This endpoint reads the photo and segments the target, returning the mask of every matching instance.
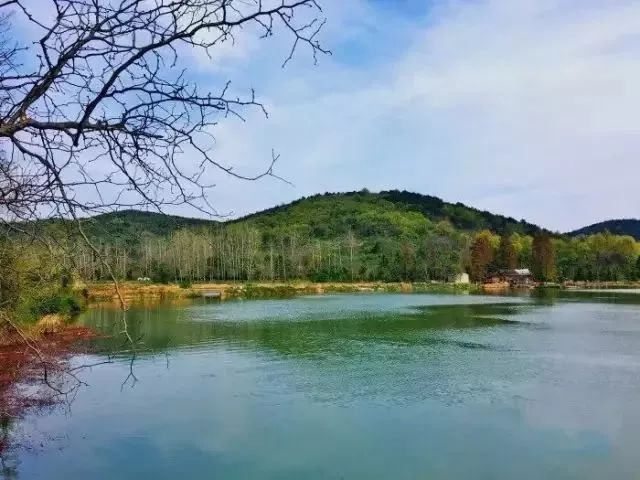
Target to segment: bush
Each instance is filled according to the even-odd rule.
[[[76,315],[82,311],[83,307],[80,301],[74,296],[66,294],[51,294],[31,298],[27,301],[29,314],[36,319],[46,315],[58,314],[65,316],[72,316]]]
[[[179,283],[179,287],[183,289],[187,289],[192,287],[192,283],[191,281],[186,279],[182,279]]]
[[[156,283],[164,284],[168,284],[171,279],[171,275],[167,267],[163,265],[160,265],[154,275],[151,276],[153,281]]]
[[[290,298],[295,296],[297,292],[293,286],[289,285],[259,285],[247,284],[240,294],[243,298]]]

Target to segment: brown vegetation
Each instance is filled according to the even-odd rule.
[[[159,284],[132,282],[124,282],[119,284],[120,293],[128,305],[167,300],[174,300],[203,297],[210,293],[218,293],[221,300],[236,298],[247,298],[335,293],[386,292],[423,292],[447,289],[455,290],[472,288],[472,286],[456,285],[443,283],[373,282],[354,282],[356,283],[299,281],[293,282],[229,283],[196,283],[187,288],[182,288],[177,284]],[[119,299],[113,284],[105,282],[82,285],[91,303],[117,303]]]
[[[0,420],[19,418],[29,409],[50,406],[67,399],[67,395],[73,390],[68,390],[68,377],[73,375],[68,362],[72,354],[83,351],[82,342],[96,336],[92,331],[83,327],[66,325],[54,318],[45,318],[44,322],[25,331],[6,323],[4,330],[0,334],[0,410]],[[1,440],[0,445],[0,454],[6,446],[6,440]]]

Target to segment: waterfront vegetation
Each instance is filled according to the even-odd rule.
[[[77,298],[87,297],[89,293],[71,289],[74,284],[108,282],[114,279],[125,282],[143,278],[162,284],[174,283],[189,291],[193,283],[236,282],[250,285],[244,292],[274,292],[279,289],[250,286],[268,283],[317,282],[448,283],[466,271],[476,283],[507,269],[530,268],[537,280],[548,282],[581,281],[605,281],[632,282],[640,277],[640,244],[631,237],[603,233],[574,237],[553,234],[531,225],[458,205],[454,208],[432,197],[413,195],[397,192],[375,194],[365,191],[339,195],[319,195],[228,223],[187,219],[140,212],[125,212],[88,219],[83,223],[92,243],[91,247],[63,222],[42,222],[42,227],[54,241],[43,244],[15,234],[0,241],[0,299],[27,320],[58,311],[68,314],[78,310]]]
[[[403,115],[403,104],[430,105],[426,89],[438,96],[435,121],[460,125],[455,114],[475,111],[473,84],[456,102],[432,89],[466,69],[448,69],[431,48],[417,70],[407,46],[424,36],[405,19],[426,18],[442,32],[439,15],[395,14],[389,2],[361,2],[344,10],[338,1],[323,10],[320,0],[0,0],[0,478],[176,479],[218,477],[227,479],[628,478],[640,472],[637,400],[640,396],[640,289],[593,291],[574,287],[640,285],[640,220],[611,220],[563,235],[525,221],[408,191],[324,193],[239,218],[216,216],[226,178],[251,182],[264,178],[299,182],[301,173],[321,185],[323,171],[341,184],[407,182],[405,157],[427,174],[466,152],[476,152],[448,172],[466,198],[487,198],[490,191],[523,207],[531,200],[589,208],[575,192],[589,183],[570,169],[554,171],[555,183],[575,188],[555,196],[538,171],[523,185],[520,168],[509,168],[487,185],[478,173],[513,157],[520,167],[541,156],[500,148],[488,129],[478,148],[450,148],[461,135],[440,135],[426,116]],[[325,23],[337,12],[341,22],[328,29],[335,56],[329,73],[350,70],[314,93],[316,82],[302,77],[304,57],[316,64],[331,53],[322,41]],[[283,137],[238,126],[277,107],[276,126]],[[340,81],[386,70],[378,86],[350,87]],[[275,149],[263,167],[252,172],[265,139],[287,157],[283,166]],[[242,187],[230,184],[230,209],[255,201]],[[420,120],[418,144],[397,130]],[[343,133],[327,126],[333,114],[351,123]],[[544,99],[567,98],[567,91],[553,97],[557,82],[545,82]],[[516,200],[508,184],[537,187]],[[458,37],[428,33],[427,37],[445,46]],[[624,149],[592,144],[614,160]],[[311,130],[286,129],[286,122],[307,120]],[[211,215],[213,219],[174,217],[168,211]],[[509,77],[539,81],[505,66],[498,62]],[[609,27],[604,50],[620,50]],[[277,78],[269,72],[274,55],[280,55]],[[455,7],[442,12],[471,24]],[[579,127],[565,142],[582,144]],[[543,27],[549,45],[563,43]],[[369,54],[393,60],[390,70]],[[367,117],[377,124],[375,131],[360,122]],[[565,47],[560,64],[572,66]],[[489,72],[480,83],[500,79]],[[517,108],[534,121],[530,108]],[[398,86],[407,93],[389,95]]]

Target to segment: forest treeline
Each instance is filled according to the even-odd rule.
[[[316,281],[449,281],[465,271],[476,282],[505,270],[530,267],[539,281],[582,280],[634,280],[640,277],[640,244],[631,237],[605,233],[573,238],[557,235],[516,222],[503,222],[503,231],[461,229],[445,216],[433,221],[418,210],[367,192],[357,194],[317,196],[238,221],[226,223],[182,219],[176,223],[169,217],[138,212],[127,212],[87,221],[85,228],[91,237],[92,247],[73,233],[69,226],[61,223],[48,224],[49,233],[60,240],[53,256],[51,250],[25,238],[27,249],[14,239],[0,243],[0,267],[3,272],[0,290],[5,298],[22,283],[49,276],[52,282],[68,283],[74,278],[89,281],[109,280],[112,273],[119,281],[147,277],[156,282],[240,281],[287,281],[301,279]],[[474,218],[467,214],[467,222],[483,225],[483,217]]]

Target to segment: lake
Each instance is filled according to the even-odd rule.
[[[80,389],[70,407],[28,416],[18,427],[27,437],[45,439],[34,446],[13,453],[13,467],[4,470],[7,478],[38,479],[337,479],[563,479],[640,478],[640,296],[621,292],[569,292],[550,297],[517,297],[381,294],[315,296],[283,300],[261,300],[157,306],[130,310],[126,318],[130,335],[142,342],[135,355],[124,351],[109,363],[80,372],[88,386]],[[104,353],[122,348],[120,312],[96,308],[83,315],[78,322],[115,337],[96,340],[97,354],[75,357],[76,364],[106,361]]]

